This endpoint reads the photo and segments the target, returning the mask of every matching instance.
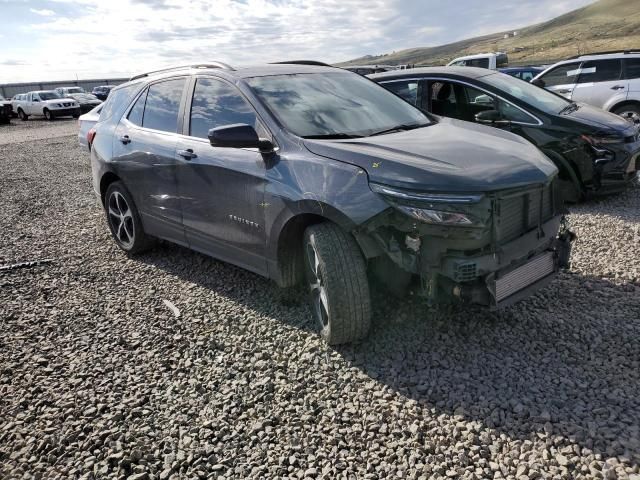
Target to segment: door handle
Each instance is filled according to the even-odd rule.
[[[190,160],[194,158],[197,158],[197,154],[194,153],[192,149],[187,149],[185,150],[179,150],[178,149],[177,154],[187,160]]]
[[[124,135],[120,137],[120,139],[121,143],[126,144],[124,145],[131,143],[131,140],[129,136],[128,135]]]
[[[625,86],[617,85],[610,88],[613,90],[618,90],[625,89]]]
[[[557,92],[561,94],[569,93],[572,91],[569,89],[561,89],[557,91]]]

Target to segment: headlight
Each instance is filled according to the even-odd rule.
[[[402,212],[416,219],[426,223],[443,225],[470,226],[479,225],[480,223],[477,219],[467,214],[437,210],[412,207],[396,205],[396,208]]]
[[[582,135],[582,139],[593,146],[612,144],[624,143],[624,139],[622,137],[614,136],[600,136],[586,135]]]
[[[438,225],[457,226],[480,226],[485,224],[482,219],[468,212],[468,210],[482,208],[478,205],[485,196],[481,194],[464,194],[428,193],[403,190],[379,184],[371,183],[370,188],[375,192],[384,196],[391,205],[401,212],[421,222]]]
[[[61,104],[57,103],[59,104],[54,105],[60,108],[62,107],[62,104]]]

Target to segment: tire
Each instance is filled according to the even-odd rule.
[[[355,240],[336,225],[329,223],[323,223],[307,227],[303,242],[305,273],[312,313],[320,328],[320,336],[330,345],[335,345],[353,342],[364,338],[369,332],[371,321],[371,302],[365,261]]]
[[[25,113],[22,109],[18,109],[18,117],[23,121],[27,121],[29,117],[29,116],[25,114]]]
[[[622,117],[630,123],[637,125],[640,125],[640,105],[636,104],[628,104],[617,108],[612,111],[614,113]]]
[[[119,248],[129,254],[137,254],[149,249],[153,245],[153,241],[150,237],[146,235],[143,229],[139,214],[130,194],[121,182],[117,181],[110,184],[105,194],[104,205],[106,219],[113,238]]]
[[[54,119],[54,116],[51,111],[45,108],[43,111],[44,116],[46,120],[51,121],[55,120]]]

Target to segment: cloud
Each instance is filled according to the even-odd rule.
[[[55,16],[55,12],[53,10],[45,9],[39,9],[29,8],[30,12],[41,16],[48,17]]]
[[[38,15],[38,21],[10,24],[2,31],[6,38],[21,38],[20,42],[5,42],[0,58],[28,58],[32,66],[0,70],[0,82],[22,80],[85,78],[127,75],[168,65],[193,61],[220,60],[235,65],[251,64],[290,59],[312,59],[332,63],[371,54],[375,55],[412,47],[439,45],[478,34],[490,33],[542,21],[586,4],[592,0],[524,0],[496,3],[483,0],[459,0],[452,2],[429,0],[217,0],[111,0],[100,2],[92,0],[37,0],[37,8],[30,8],[18,2],[13,3],[14,17],[23,18],[27,11]],[[46,67],[46,78],[36,65]]]

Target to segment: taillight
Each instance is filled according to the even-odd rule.
[[[97,132],[96,132],[95,128],[92,128],[88,131],[87,136],[87,142],[90,149],[93,142]]]

